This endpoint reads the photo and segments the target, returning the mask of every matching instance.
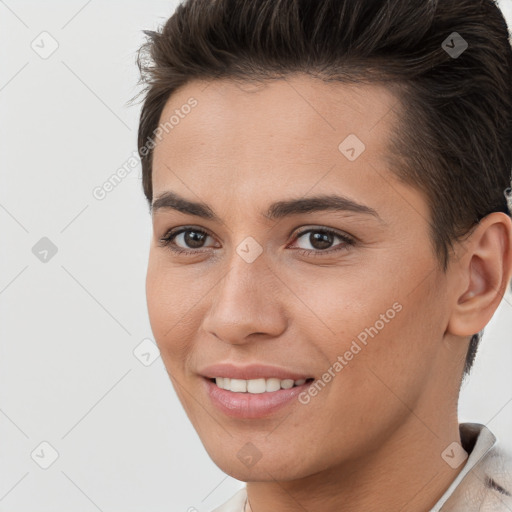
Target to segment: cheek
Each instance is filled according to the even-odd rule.
[[[173,361],[182,361],[188,352],[191,327],[190,319],[194,312],[194,303],[197,303],[192,293],[188,293],[186,283],[179,282],[179,271],[166,268],[150,256],[146,279],[146,301],[151,328],[165,365],[169,368]]]
[[[300,322],[310,325],[311,340],[323,340],[321,344],[327,347],[332,343],[332,348],[344,348],[339,345],[341,340],[347,341],[369,328],[378,322],[379,330],[388,330],[388,326],[399,314],[396,310],[399,304],[393,310],[393,304],[397,302],[401,294],[387,284],[378,282],[378,273],[374,277],[368,270],[362,275],[358,269],[352,267],[335,269],[331,272],[324,272],[316,271],[314,276],[309,276],[307,280],[302,279],[300,283],[295,276],[293,283],[293,288],[308,307],[302,309],[306,314],[300,315],[304,318],[296,317]],[[386,323],[382,324],[381,315],[385,315],[384,319]]]
[[[328,359],[331,365],[341,356],[345,356],[346,365],[351,368],[350,374],[356,386],[370,377],[376,380],[370,370],[401,388],[415,378],[408,369],[415,368],[430,355],[433,349],[432,336],[429,326],[432,319],[432,305],[425,295],[423,285],[412,290],[412,274],[403,269],[381,271],[376,267],[374,272],[367,268],[364,277],[354,268],[339,271],[337,275],[318,274],[317,279],[302,281],[300,293],[309,307],[300,323],[304,339],[312,340],[323,355],[322,360]]]

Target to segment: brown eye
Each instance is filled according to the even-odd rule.
[[[329,254],[341,250],[346,249],[355,244],[354,239],[345,234],[326,228],[318,228],[305,230],[297,234],[296,240],[300,240],[302,237],[311,248],[298,247],[301,253],[314,255]],[[336,239],[342,240],[340,243],[331,248]],[[307,233],[310,237],[304,237]]]
[[[310,232],[308,242],[316,249],[322,250],[327,249],[331,246],[333,242],[334,236],[328,233],[322,232]]]
[[[204,232],[189,230],[182,232],[183,236],[183,242],[190,248],[201,248],[207,235]]]
[[[187,228],[181,228],[177,230],[170,230],[165,236],[160,239],[160,245],[166,247],[175,252],[180,253],[193,254],[194,250],[203,249],[205,241],[210,235],[204,230],[189,227]]]

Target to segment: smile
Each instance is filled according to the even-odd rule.
[[[260,378],[247,380],[224,378],[202,378],[205,385],[205,391],[211,402],[221,413],[235,419],[256,419],[269,417],[283,408],[301,404],[297,398],[299,394],[305,391],[313,380],[312,378],[299,380],[270,378]],[[227,390],[219,385],[228,387]]]
[[[290,389],[297,386],[302,386],[308,381],[312,381],[312,378],[295,380],[291,379],[265,378],[252,379],[248,380],[231,378],[217,377],[211,379],[219,388],[236,393],[245,393],[258,394],[278,391],[281,389]]]

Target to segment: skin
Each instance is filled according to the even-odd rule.
[[[453,442],[460,443],[457,414],[457,401],[469,336],[485,327],[499,304],[512,272],[511,218],[498,212],[487,216],[455,250],[446,273],[441,270],[428,233],[429,210],[422,192],[397,181],[386,157],[390,131],[397,119],[400,103],[383,85],[328,84],[301,74],[259,85],[238,85],[231,80],[191,81],[171,96],[161,116],[163,121],[193,97],[199,104],[157,143],[153,155],[153,201],[167,191],[208,204],[221,220],[216,222],[162,207],[152,213],[153,233],[147,275],[147,301],[151,326],[164,363],[184,409],[213,461],[226,473],[247,483],[249,511],[307,511],[430,510],[463,467],[451,468],[440,455]],[[239,420],[225,416],[209,401],[199,369],[217,362],[272,364],[320,378],[363,330],[373,325],[396,302],[403,307],[308,404],[294,403],[267,418]],[[334,192],[375,209],[381,219],[360,213],[327,211],[300,214],[272,221],[261,215],[272,202]],[[173,240],[179,248],[197,251],[191,255],[176,254],[158,242],[171,228],[186,226],[207,231],[201,246],[188,244],[182,235]],[[296,238],[299,231],[327,228],[357,238],[352,246],[335,236],[324,247],[310,240],[311,231]],[[356,134],[367,148],[355,161],[349,161],[337,147],[350,134]],[[248,264],[235,250],[250,235],[264,250],[254,262]],[[249,468],[236,455],[249,441],[259,450],[262,459]],[[299,254],[301,248],[318,254]]]

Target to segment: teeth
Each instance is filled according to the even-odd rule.
[[[272,392],[274,391],[278,391],[281,387],[281,382],[279,379],[275,378],[270,378],[265,381],[265,391]]]
[[[218,377],[219,378],[215,378],[216,385],[220,388],[234,392],[246,392],[254,394],[277,391],[280,389],[289,389],[295,386],[303,385],[306,381],[306,379],[295,380],[287,379],[281,380],[277,378],[271,378],[265,379],[263,378],[247,380],[239,379],[234,379]]]
[[[247,390],[247,386],[248,382],[246,380],[236,379],[231,379],[230,382],[230,389],[234,392],[246,392]]]

